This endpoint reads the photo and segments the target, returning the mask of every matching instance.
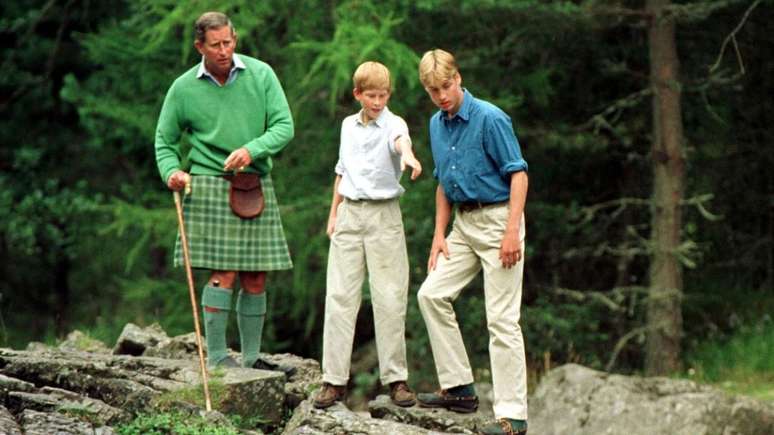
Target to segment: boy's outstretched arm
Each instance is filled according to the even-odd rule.
[[[331,238],[335,228],[337,213],[337,208],[339,204],[343,201],[343,197],[338,193],[338,187],[342,177],[337,174],[334,182],[332,200],[327,225],[326,232],[329,238]]]
[[[415,180],[421,174],[422,170],[421,164],[414,155],[412,149],[412,144],[409,138],[405,136],[401,136],[396,139],[395,144],[396,151],[401,155],[400,167],[402,172],[407,166],[412,167],[411,180]]]

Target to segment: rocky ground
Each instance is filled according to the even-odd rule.
[[[129,421],[140,413],[155,413],[167,410],[203,416],[219,426],[235,429],[225,413],[261,422],[260,426],[248,430],[240,429],[243,433],[322,434],[412,434],[473,433],[492,420],[490,405],[473,414],[458,414],[439,409],[401,408],[392,404],[386,396],[378,396],[368,404],[368,413],[354,413],[340,403],[324,411],[314,409],[310,398],[321,383],[318,362],[291,355],[261,355],[271,370],[238,369],[218,370],[210,372],[214,411],[204,412],[195,340],[192,334],[171,338],[156,325],[142,328],[129,324],[112,349],[75,331],[56,348],[33,343],[25,351],[0,349],[0,434],[114,434],[118,425]],[[530,434],[553,435],[617,434],[636,435],[667,434],[686,435],[774,435],[774,406],[747,398],[734,396],[684,380],[630,377],[610,374],[575,365],[565,365],[548,373],[530,399]]]

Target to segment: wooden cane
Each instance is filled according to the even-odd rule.
[[[181,197],[179,191],[174,191],[174,200],[176,208],[184,262],[185,265],[189,292],[193,312],[196,337],[202,380],[204,388],[206,410],[211,412],[212,408],[209,390],[207,374],[204,357],[196,298],[193,279],[188,247],[188,243],[184,223]]]

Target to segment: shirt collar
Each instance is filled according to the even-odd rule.
[[[379,116],[375,119],[373,121],[378,127],[383,128],[386,124],[387,118],[391,112],[386,105],[382,111],[381,111]],[[357,122],[362,125],[365,125],[362,120],[363,108],[358,114],[357,118]]]
[[[465,88],[463,88],[463,100],[459,110],[451,119],[458,117],[467,122],[470,118],[470,113],[472,109],[473,101],[474,98],[470,92]],[[448,112],[441,110],[439,114],[442,119],[447,120],[451,120],[448,117]]]
[[[231,56],[233,64],[231,69],[229,75],[236,70],[243,70],[247,68],[241,58],[235,54]],[[203,55],[202,59],[198,69],[196,77],[200,79],[206,76],[215,79],[213,75],[208,71],[205,65],[205,60]]]

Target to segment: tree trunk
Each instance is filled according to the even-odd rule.
[[[681,236],[681,203],[683,199],[684,160],[683,143],[683,128],[681,114],[681,85],[679,81],[679,62],[676,51],[675,24],[671,18],[663,18],[662,9],[670,4],[670,0],[647,0],[647,9],[651,16],[649,31],[651,85],[653,89],[653,124],[652,153],[654,177],[652,204],[652,256],[650,270],[650,285],[648,297],[646,354],[645,369],[649,375],[665,375],[681,369],[681,339],[683,331],[681,307],[683,286],[681,265],[677,253]]]

